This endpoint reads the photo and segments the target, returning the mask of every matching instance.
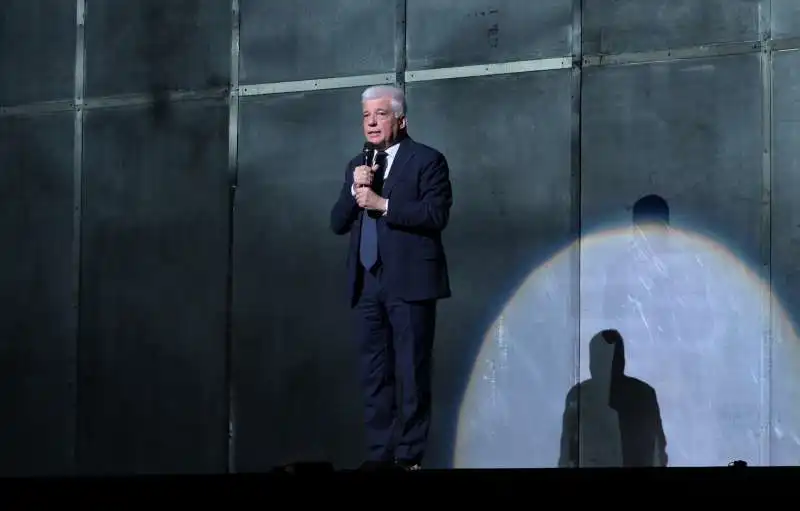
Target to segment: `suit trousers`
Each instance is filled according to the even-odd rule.
[[[408,302],[391,297],[382,280],[381,265],[369,272],[360,265],[359,282],[360,292],[354,308],[362,387],[364,393],[365,419],[368,459],[372,461],[390,461],[394,459],[414,463],[421,462],[426,446],[431,416],[432,351],[436,319],[436,300]]]

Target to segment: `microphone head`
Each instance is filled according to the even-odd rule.
[[[375,149],[375,145],[369,142],[365,142],[362,153],[363,157],[363,164],[368,165],[372,158],[372,154]]]

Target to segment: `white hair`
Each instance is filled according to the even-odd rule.
[[[407,107],[404,92],[399,88],[393,86],[383,85],[368,87],[362,94],[362,101],[379,99],[388,97],[391,101],[392,109],[396,117],[400,117],[405,115]]]

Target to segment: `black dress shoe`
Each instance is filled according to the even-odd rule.
[[[406,471],[414,471],[421,470],[421,465],[417,462],[406,460],[395,460],[395,464],[396,468]]]

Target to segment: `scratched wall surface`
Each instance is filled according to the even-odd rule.
[[[580,310],[579,379],[584,382],[580,396],[580,451],[590,451],[592,445],[628,444],[629,439],[609,436],[603,414],[595,384],[603,377],[590,357],[589,340],[603,329],[618,329],[625,345],[627,370],[633,391],[613,398],[639,413],[656,403],[670,466],[723,465],[736,458],[758,462],[764,449],[762,393],[769,390],[761,372],[767,291],[751,268],[758,268],[761,243],[761,134],[760,61],[757,54],[704,60],[588,69],[584,75],[582,114],[581,216],[583,237],[580,248]],[[569,302],[568,274],[575,270],[569,250],[549,255],[545,264],[535,265],[497,317],[476,362],[462,408],[455,463],[458,467],[497,466],[616,465],[620,460],[587,452],[571,461],[561,444],[573,431],[562,420],[572,375],[558,364],[575,346],[552,303]],[[654,214],[648,195],[663,197],[669,208],[670,230],[634,229],[633,216],[645,205],[645,218]]]
[[[407,5],[407,51],[408,69],[412,70],[565,56],[570,54],[571,46],[572,0],[538,0],[534,2],[522,2],[515,0],[503,0],[492,2],[481,0],[470,0],[455,2],[432,2],[425,0],[408,0]]]
[[[75,316],[73,289],[72,231],[73,185],[72,171],[73,123],[72,114],[63,114],[0,119],[0,236],[3,248],[0,252],[0,306],[3,311],[0,321],[0,420],[0,476],[12,476],[17,474],[58,475],[71,472],[73,465],[75,411]]]
[[[571,238],[570,153],[570,71],[562,70],[516,75],[413,83],[408,86],[408,99],[414,110],[410,121],[414,137],[445,152],[452,170],[454,200],[451,223],[444,233],[454,297],[441,303],[437,330],[434,440],[431,461],[448,467],[454,458],[463,466],[547,465],[556,447],[559,411],[551,413],[561,400],[560,389],[570,384],[576,319],[571,314],[571,280],[576,276],[577,264],[567,264],[545,270],[541,286],[515,302],[514,297],[526,275],[567,244]],[[499,314],[509,316],[502,327],[493,327]],[[503,312],[510,300],[520,306]],[[541,308],[531,308],[533,297]],[[471,103],[470,109],[453,107]],[[462,402],[465,393],[474,396]]]
[[[800,209],[796,198],[800,192],[800,154],[797,143],[800,138],[800,50],[776,53],[774,61],[773,130],[773,181],[772,270],[773,286],[787,309],[796,315],[800,310],[800,273],[797,268],[797,252],[800,247]],[[800,460],[800,387],[796,379],[800,371],[800,344],[794,331],[796,321],[789,321],[779,316],[773,316],[774,339],[772,357],[772,378],[773,386],[771,407],[773,427],[772,436],[772,463],[778,465],[797,465]]]
[[[22,104],[37,101],[67,100],[73,96],[74,86],[76,19],[75,3],[61,0],[4,0],[0,17],[0,69],[3,77],[0,81],[0,105]]]
[[[227,154],[227,109],[224,104],[209,105],[181,103],[165,111],[140,106],[88,112],[82,188],[83,209],[81,265],[77,455],[81,474],[173,473],[224,472],[227,459],[227,396],[225,374],[225,311],[228,223]]]
[[[170,2],[158,0],[138,0],[134,2],[110,2],[106,0],[87,0],[85,29],[86,51],[86,94],[94,96],[137,93],[163,94],[169,90],[201,89],[226,86],[229,82],[230,66],[230,2],[217,0],[181,0]]]
[[[316,0],[294,0],[290,2],[266,2],[259,0],[240,0],[241,17],[240,40],[240,83],[247,84],[309,79],[351,75],[394,72],[395,63],[394,54],[394,38],[395,22],[394,3],[383,0],[341,0],[320,2]]]
[[[338,197],[347,162],[357,155],[363,143],[360,133],[360,88],[276,95],[242,101],[239,153],[240,168],[234,225],[233,368],[236,462],[240,471],[256,471],[299,460],[327,459],[342,467],[357,467],[364,439],[359,428],[361,413],[357,382],[357,353],[351,336],[344,270],[348,237],[337,237],[330,232],[327,207]],[[321,111],[326,112],[326,122],[338,128],[319,131],[315,121]],[[322,211],[306,204],[319,200],[326,204]],[[315,150],[304,154],[304,145],[312,139]]]
[[[773,21],[772,25],[773,37],[779,38],[794,37],[800,37],[800,4],[795,0],[771,0],[772,16]]]
[[[585,236],[595,231],[599,240],[582,246],[581,303],[581,377],[590,377],[588,340],[602,328],[618,328],[626,343],[626,372],[652,386],[658,397],[671,465],[723,465],[736,458],[754,461],[759,459],[762,381],[760,367],[764,325],[760,279],[747,266],[758,268],[761,243],[761,133],[760,62],[757,54],[733,57],[591,70],[585,74],[583,104],[582,213]],[[634,229],[634,216],[653,193],[664,199],[669,209],[669,225],[675,232],[653,230],[643,233]]]
[[[358,87],[241,98],[241,117],[231,125],[227,101],[192,102],[165,93],[225,88],[238,64],[240,85],[301,80],[440,68],[569,56],[573,45],[574,0],[407,0],[406,23],[398,23],[398,2],[382,0],[240,1],[239,62],[231,62],[234,3],[228,0],[85,1],[85,82],[88,99],[117,94],[120,105],[94,101],[78,116],[71,103],[76,86],[77,4],[70,0],[6,0],[0,16],[0,208],[0,260],[0,373],[6,377],[0,417],[0,475],[255,471],[298,460],[321,459],[348,468],[362,461],[361,404],[343,289],[345,240],[327,232],[327,214],[341,181],[344,164],[360,147]],[[800,317],[798,242],[800,51],[774,52],[772,140],[765,140],[764,65],[757,54],[638,64],[408,83],[411,136],[444,152],[450,162],[455,196],[452,221],[445,235],[454,296],[440,305],[429,467],[548,467],[573,463],[565,438],[580,436],[579,465],[619,464],[590,445],[624,443],[621,419],[602,414],[603,401],[580,396],[597,418],[564,428],[574,383],[598,377],[589,342],[600,329],[617,328],[625,341],[628,382],[644,400],[655,396],[670,465],[721,465],[739,457],[751,463],[796,464],[800,458],[800,356],[795,317]],[[647,52],[758,40],[768,5],[778,48],[798,46],[800,6],[796,0],[583,0],[583,52],[589,54]],[[231,194],[229,125],[238,131],[238,188]],[[638,223],[669,210],[668,227]],[[582,80],[581,113],[573,108],[578,74]],[[227,349],[233,349],[232,372],[226,372]],[[579,215],[583,239],[574,246]],[[641,457],[664,461],[656,450]],[[405,39],[406,56],[394,47]]]
[[[758,40],[759,18],[759,2],[755,0],[706,0],[699,2],[695,0],[618,0],[611,2],[604,0],[584,0],[583,24],[584,53],[621,53],[668,49],[715,43],[726,43]]]

